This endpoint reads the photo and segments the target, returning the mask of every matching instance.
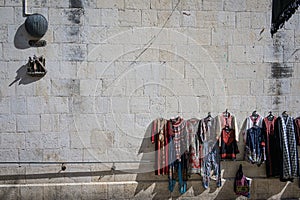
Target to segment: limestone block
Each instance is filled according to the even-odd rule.
[[[256,77],[256,65],[242,64],[238,64],[238,63],[233,66],[235,70],[236,74],[236,78],[239,79],[255,79]]]
[[[246,47],[244,46],[230,46],[228,47],[229,53],[229,61],[232,62],[238,62],[248,60],[248,55],[246,49]]]
[[[157,18],[157,11],[155,10],[142,10],[142,26],[145,27],[151,27],[156,26],[158,25]]]
[[[59,122],[59,115],[57,114],[42,114],[41,117],[41,131],[44,132],[57,132],[61,129],[58,128],[60,127]]]
[[[102,23],[101,21],[102,26],[117,26],[119,24],[118,20],[119,18],[119,14],[118,9],[101,9],[101,19]]]
[[[27,108],[28,114],[42,114],[44,112],[44,108],[46,104],[46,102],[44,98],[45,97],[27,97]]]
[[[1,16],[2,16],[0,20],[0,23],[3,24],[13,24],[14,22],[14,8],[12,7],[1,7],[0,10]]]
[[[79,94],[80,83],[79,80],[75,79],[52,79],[51,82],[51,94],[54,96],[59,96],[61,97],[66,96],[70,96]]]
[[[164,0],[151,0],[150,7],[150,9],[165,10],[172,10],[172,1]]]
[[[104,27],[100,27],[96,26],[98,27],[89,27],[88,30],[88,42],[90,43],[94,43],[96,44],[104,42],[107,38],[107,35],[106,30],[108,30]]]
[[[102,81],[100,80],[91,80],[85,79],[87,80],[80,80],[80,95],[83,96],[90,96],[94,97],[99,95],[102,93],[100,93],[102,89]]]
[[[169,113],[178,113],[179,111],[179,101],[178,97],[174,96],[175,97],[166,97],[166,112]]]
[[[52,162],[59,161],[71,161],[78,162],[83,160],[83,150],[81,149],[76,149],[73,148],[69,149],[44,149],[43,161],[54,161]]]
[[[267,79],[265,80],[264,81],[264,92],[265,94],[274,95],[290,94],[291,88],[290,84],[290,80],[288,79],[283,79],[277,80],[271,79]]]
[[[180,1],[179,5],[178,6],[179,9],[182,10],[201,10],[202,8],[202,2],[200,2],[196,0],[191,0],[189,1]],[[175,1],[173,1],[173,8],[176,4],[177,5],[178,0],[177,2]]]
[[[251,13],[249,12],[237,12],[236,15],[236,25],[237,31],[240,29],[245,29],[243,28],[247,29],[250,28],[251,24]],[[252,30],[247,30],[250,31]]]
[[[260,38],[259,32],[257,30],[253,30],[245,28],[238,28],[233,31],[233,44],[236,45],[251,45],[255,46],[255,44]]]
[[[125,7],[124,8],[125,4],[125,1],[123,0],[97,0],[97,8],[111,8],[124,9]]]
[[[181,62],[172,62],[168,63],[168,65],[166,67],[166,79],[172,79],[174,77],[184,78],[185,74],[185,62],[183,61],[179,61]]]
[[[132,10],[126,9],[123,11],[120,10],[118,13],[119,15],[119,20],[120,26],[141,26],[141,21],[142,17],[141,12],[140,10]]]
[[[40,115],[17,115],[17,131],[20,132],[29,132],[40,131]]]
[[[7,148],[11,149],[16,148],[25,148],[25,134],[23,133],[2,133],[1,136],[1,146],[3,149],[7,149]]]
[[[27,199],[43,199],[44,193],[44,187],[42,186],[29,186],[27,187],[20,187],[20,194],[22,198]]]
[[[96,113],[96,102],[95,98],[91,97],[85,97],[80,96],[76,97],[73,97],[71,101],[71,105],[70,107],[72,111],[72,113],[76,113],[91,114]]]
[[[5,2],[4,4],[4,0],[0,0],[0,5],[3,6],[4,6]]]
[[[197,17],[196,21],[197,23],[197,27],[204,28],[209,28],[216,27],[218,23],[218,13],[213,11],[198,11],[197,13]]]
[[[83,28],[77,25],[73,25],[71,26],[56,26],[54,29],[54,42],[57,43],[72,43],[80,41],[81,39],[80,35],[83,30],[81,29]]]
[[[171,14],[170,11],[166,11],[164,10],[162,11],[158,10],[157,13],[158,22],[158,26],[161,27],[163,26],[168,28],[172,27],[172,28],[176,27],[176,28],[180,27],[180,21],[181,13],[178,11],[174,11],[171,16]]]
[[[215,11],[215,10],[219,11],[223,10],[224,4],[222,1],[214,0],[205,0],[201,2],[202,4],[202,9],[206,11]]]
[[[20,161],[29,162],[35,162],[33,161],[39,162],[43,161],[43,149],[35,148],[32,148],[28,149],[20,149]]]
[[[122,184],[112,184],[107,186],[107,195],[109,199],[124,199],[125,194],[124,191],[124,185]]]
[[[256,0],[252,1],[246,1],[246,3],[247,11],[251,11],[256,12],[260,11],[264,12],[268,10],[271,10],[271,2]]]
[[[1,50],[3,47],[3,49],[3,56],[2,60],[10,61],[11,60],[16,61],[20,61],[24,62],[25,61],[23,60],[28,58],[28,55],[33,55],[35,54],[35,50],[33,48],[27,49],[24,51],[18,51],[18,54],[15,53],[15,47],[13,43],[3,43],[1,48],[1,45],[0,47]],[[21,67],[21,64],[20,66],[17,67]],[[1,51],[0,49],[0,53],[1,53]],[[24,64],[26,64],[25,62]]]
[[[8,30],[10,26],[2,26],[0,29],[0,35],[1,33],[0,37],[0,41],[3,42],[7,42],[9,35],[8,34]]]
[[[279,113],[282,113],[282,111],[287,110],[289,110],[289,108],[287,104],[286,103],[286,96],[272,96],[272,101],[271,99],[272,106],[272,110],[277,111],[279,111]]]
[[[299,96],[287,96],[286,99],[286,104],[287,104],[290,111],[295,112],[292,115],[292,116],[297,117],[298,117],[297,108],[299,108],[300,103],[299,100]]]
[[[38,50],[38,54],[40,55],[44,55],[47,59],[46,63],[46,67],[49,66],[48,68],[52,67],[54,65],[51,65],[49,61],[56,62],[58,61],[56,60],[61,60],[63,55],[65,56],[63,52],[64,52],[64,45],[62,45],[63,47],[61,48],[59,44],[51,43],[48,40],[47,42],[51,44],[47,44],[47,48],[39,48]]]
[[[249,95],[250,93],[250,81],[246,79],[240,79],[242,80],[237,79],[239,80],[227,80],[227,84],[228,88],[227,89],[228,95]]]
[[[200,110],[200,106],[198,101],[199,101],[197,97],[195,96],[180,96],[178,100],[179,105],[179,109],[183,112],[188,113],[196,113]]]
[[[8,162],[15,162],[19,161],[18,150],[19,149],[0,149],[0,153],[1,159],[4,163],[5,161]]]
[[[25,95],[24,97],[14,97],[10,98],[11,102],[11,113],[16,114],[27,114],[27,103]]]
[[[228,58],[226,57],[229,55],[227,55],[230,50],[228,52],[228,48],[230,48],[230,45],[229,47],[223,46],[216,46],[212,45],[214,46],[204,46],[204,49],[208,52],[202,52],[202,57],[200,58],[204,61],[214,62],[221,63],[227,62]]]
[[[87,114],[81,114],[83,115],[76,114],[74,117],[74,122],[77,130],[80,131],[90,131],[96,129],[98,129],[103,130],[104,126],[104,117],[103,115]]]
[[[77,128],[74,120],[74,116],[71,114],[60,114],[59,116],[59,120],[60,132],[62,132],[66,133],[70,132],[74,131],[73,132],[77,130],[76,128]]]
[[[40,96],[47,97],[45,96],[50,96],[51,92],[51,81],[48,79],[43,79],[41,80],[37,82],[36,81],[35,88],[35,95]]]
[[[32,132],[30,133],[26,133],[25,138],[26,145],[26,149],[42,149],[43,147],[43,140],[44,134],[43,134],[39,132]]]
[[[82,199],[96,199],[100,200],[102,199],[104,200],[108,198],[107,195],[107,184],[98,185],[98,184],[96,185],[82,185],[81,188],[81,195]]]
[[[181,14],[182,14],[181,21],[181,26],[186,27],[195,27],[196,25],[196,20],[197,16],[196,15],[196,11],[184,10],[183,10]]]
[[[262,95],[264,94],[264,85],[263,80],[253,80],[250,82],[251,92],[251,93],[253,96]]]
[[[133,9],[131,10],[141,9],[146,10],[150,8],[150,2],[146,0],[137,1],[133,0],[125,0],[125,9]]]
[[[150,102],[148,97],[132,97],[129,99],[129,103],[130,113],[147,113],[151,110],[149,110],[150,106]]]
[[[236,1],[232,0],[228,0],[224,2],[224,10],[233,11],[246,11],[246,1],[240,0]]]
[[[257,29],[261,29],[265,27],[267,27],[267,22],[270,20],[267,20],[267,14],[264,12],[252,12],[251,15],[251,28]]]
[[[283,54],[284,54],[282,46],[272,45],[270,46],[264,46],[264,54],[263,56],[264,60],[262,61],[267,62],[276,62],[280,63],[283,62]]]
[[[233,43],[233,30],[231,29],[216,28],[212,30],[212,45],[232,45]]]
[[[192,28],[188,27],[185,33],[188,38],[188,44],[206,45],[211,45],[212,41],[211,30],[207,28]]]
[[[50,98],[46,100],[46,104],[44,108],[45,113],[48,114],[53,113],[51,114],[62,113],[69,113],[69,99],[66,97],[50,97]]]
[[[63,49],[62,53],[63,61],[84,61],[86,59],[87,55],[87,45],[83,44],[64,44],[60,46]]]
[[[1,102],[0,105],[0,113],[3,114],[9,114],[10,112],[10,98],[2,98],[0,101]]]
[[[257,108],[258,109],[267,111],[271,111],[272,109],[272,97],[270,96],[266,96],[264,93],[264,96],[256,96]]]
[[[257,102],[256,101],[256,97],[254,96],[242,96],[241,99],[240,109],[238,110],[243,111],[247,111],[249,112],[251,110],[255,110]]]

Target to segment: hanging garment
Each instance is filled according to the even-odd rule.
[[[211,172],[213,169],[213,175],[217,176],[216,177],[216,183],[217,187],[221,187],[222,184],[221,179],[221,173],[220,158],[219,147],[217,142],[216,142],[211,151],[207,154],[205,156],[203,159],[202,169],[203,185],[203,186],[206,190],[209,186],[211,176]]]
[[[256,117],[255,115],[255,117],[251,115],[252,116],[250,116],[245,119],[241,129],[241,133],[243,136],[244,143],[246,140],[247,134],[246,134],[248,129],[253,128],[251,127],[256,126],[262,128],[263,117],[260,115],[258,113]]]
[[[272,16],[271,31],[271,35],[275,34],[276,33],[278,29],[282,27],[286,21],[288,21],[298,8],[300,4],[300,0],[273,0],[272,5]]]
[[[186,122],[183,118],[179,117],[172,119],[170,119],[171,125],[171,129],[169,132],[170,135],[173,136],[173,140],[176,154],[176,160],[177,158],[180,162],[181,156],[181,155],[188,151],[187,142],[186,126]]]
[[[249,162],[253,164],[257,164],[259,167],[265,160],[265,141],[264,136],[261,130],[261,128],[255,125],[254,126],[247,130],[246,136],[245,155],[245,159],[249,161]]]
[[[168,187],[170,192],[173,192],[177,181],[178,181],[179,185],[179,190],[180,194],[184,194],[185,193],[187,189],[188,171],[188,157],[186,153],[185,153],[181,155],[181,159],[176,159],[176,155],[175,148],[172,136],[170,136],[169,141],[169,172],[168,179],[169,185]]]
[[[187,144],[189,151],[189,155],[188,170],[189,174],[196,173],[200,173],[201,168],[200,157],[200,143],[199,138],[197,134],[198,131],[199,121],[198,119],[193,118],[186,121],[186,123],[187,140]]]
[[[223,112],[222,114],[218,115],[217,123],[216,128],[217,138],[218,140],[221,136],[222,130],[226,127],[227,127],[234,130],[236,134],[235,135],[235,139],[238,143],[239,140],[238,127],[235,116],[228,112]],[[222,141],[220,140],[219,140],[220,142]],[[219,145],[221,145],[220,143]]]
[[[200,120],[199,128],[198,131],[201,147],[201,156],[202,160],[201,165],[201,172],[203,179],[203,187],[208,189],[211,176],[210,175],[212,169],[216,178],[216,182],[217,186],[220,187],[221,185],[220,161],[220,156],[218,143],[217,139],[217,135],[216,128],[218,124],[218,117],[216,118],[207,117],[205,118]]]
[[[299,175],[298,154],[297,150],[295,132],[294,125],[294,121],[292,117],[288,116],[281,116],[277,118],[275,125],[275,133],[277,137],[278,135],[279,141],[279,147],[281,152],[280,157],[280,161],[279,165],[280,169],[280,180],[283,181],[288,181],[292,180]]]
[[[201,146],[201,153],[200,157],[203,158],[209,153],[211,152],[217,141],[218,135],[216,128],[218,124],[218,118],[213,118],[209,117],[211,118],[204,118],[200,120],[198,132],[200,142]]]
[[[265,139],[265,143],[266,161],[266,173],[267,177],[279,176],[279,169],[272,163],[277,163],[279,162],[279,158],[278,155],[280,155],[279,149],[277,145],[277,142],[278,138],[276,138],[274,132],[275,122],[277,118],[277,117],[274,116],[271,118],[266,117],[263,119],[262,130]]]
[[[222,131],[220,141],[221,141],[220,150],[221,159],[231,159],[235,160],[236,158],[236,154],[240,153],[239,152],[238,148],[235,134],[235,130],[228,127],[226,127],[222,129]]]
[[[297,145],[300,145],[300,117],[297,117],[295,120],[296,135]]]
[[[169,140],[167,124],[169,122],[165,119],[161,118],[158,119],[154,120],[152,124],[152,131],[151,142],[156,144],[155,145],[155,157],[156,155],[155,162],[155,174],[158,175],[164,175],[168,174],[168,138]]]

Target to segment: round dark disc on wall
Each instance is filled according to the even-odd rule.
[[[26,30],[31,36],[35,37],[40,38],[44,36],[48,28],[48,23],[46,19],[43,15],[39,14],[36,13],[36,14],[29,15],[25,21],[25,26]]]

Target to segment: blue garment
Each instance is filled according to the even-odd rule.
[[[221,182],[221,172],[220,161],[220,157],[218,143],[216,142],[214,146],[210,152],[203,158],[203,165],[202,169],[203,173],[203,186],[206,190],[209,186],[210,178],[210,173],[212,169],[213,171],[213,172],[216,177],[216,181],[217,187],[220,187],[222,183]]]
[[[253,126],[253,127],[247,130],[246,143],[246,147],[245,156],[246,160],[247,160],[253,164],[261,165],[266,159],[265,156],[265,141],[264,136],[262,132],[260,127],[256,126]]]

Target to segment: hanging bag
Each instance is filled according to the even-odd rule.
[[[234,191],[237,195],[241,195],[249,198],[250,196],[250,184],[251,179],[248,178],[243,174],[242,165],[240,165],[238,171],[237,171],[234,183]]]

